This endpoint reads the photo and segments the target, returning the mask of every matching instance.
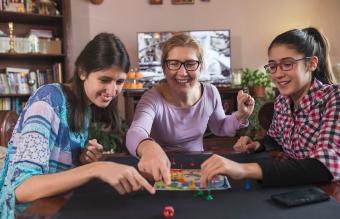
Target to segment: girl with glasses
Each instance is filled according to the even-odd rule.
[[[202,185],[206,185],[206,180],[210,180],[215,174],[225,174],[237,179],[250,178],[261,180],[264,185],[288,185],[307,184],[321,182],[329,182],[333,180],[340,180],[340,86],[336,84],[331,69],[329,54],[329,48],[326,38],[316,29],[311,27],[300,30],[294,29],[281,34],[274,39],[268,49],[269,62],[265,67],[279,91],[280,95],[276,98],[274,105],[274,114],[271,125],[265,137],[260,141],[254,141],[246,136],[241,137],[233,148],[239,152],[260,152],[269,149],[281,149],[285,159],[281,160],[269,159],[262,159],[252,163],[241,164],[215,155],[202,164]]]
[[[166,184],[170,184],[170,162],[164,151],[203,151],[203,135],[208,125],[213,133],[220,136],[233,136],[238,129],[247,126],[249,116],[252,112],[254,107],[254,100],[247,94],[240,91],[237,96],[238,106],[238,111],[230,115],[225,115],[221,102],[221,98],[216,87],[208,83],[200,83],[198,79],[202,69],[203,57],[203,53],[199,44],[191,37],[187,35],[181,34],[172,37],[165,43],[162,49],[162,67],[165,75],[165,79],[144,94],[136,107],[135,116],[130,128],[127,133],[126,142],[129,152],[133,155],[140,158],[138,166],[141,171],[150,175],[157,181],[163,180]]]
[[[50,84],[40,87],[29,99],[18,120],[9,143],[6,160],[0,178],[0,218],[14,218],[15,214],[21,212],[27,208],[32,201],[64,193],[89,181],[96,178],[108,183],[121,194],[137,190],[144,186],[151,194],[155,192],[152,186],[132,167],[111,162],[100,161],[102,146],[95,140],[91,140],[85,150],[88,133],[88,128],[91,117],[93,122],[101,122],[114,130],[119,130],[120,122],[118,118],[116,97],[124,85],[130,65],[128,54],[123,44],[115,35],[107,33],[101,33],[88,43],[79,56],[76,61],[75,71],[71,82],[63,84]]]

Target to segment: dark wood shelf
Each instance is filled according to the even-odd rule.
[[[0,11],[0,22],[13,22],[17,23],[34,24],[50,24],[61,23],[63,20],[63,16],[59,15],[45,15],[30,13],[20,13],[16,12]]]
[[[41,30],[47,30],[52,31],[52,36],[60,39],[61,45],[61,51],[53,50],[46,50],[53,52],[60,52],[63,54],[28,53],[5,53],[7,52],[0,53],[0,73],[5,73],[7,67],[28,69],[31,72],[46,73],[48,71],[52,71],[52,75],[58,79],[54,78],[53,80],[59,80],[60,72],[63,80],[69,80],[72,74],[71,70],[71,61],[69,55],[70,54],[69,49],[71,46],[71,6],[70,8],[71,0],[56,0],[57,5],[57,9],[60,13],[60,15],[45,15],[33,13],[23,13],[7,11],[0,11],[0,29],[8,35],[8,22],[14,22],[14,28],[13,35],[16,37],[27,37],[32,29]],[[0,99],[8,98],[15,101],[15,106],[12,104],[10,110],[14,110],[20,112],[22,105],[29,98],[31,94],[18,94],[20,93],[8,94],[0,93]],[[56,70],[57,65],[58,67],[57,73],[53,75],[53,69]],[[45,80],[38,85],[41,85],[46,82]],[[18,109],[18,103],[21,104]]]
[[[52,54],[34,53],[0,53],[0,58],[22,58],[26,59],[35,58],[44,58],[42,59],[49,58],[62,58],[66,56],[63,54]]]
[[[11,93],[13,94],[10,93],[8,94],[0,94],[0,98],[13,97],[28,97],[32,94],[25,94]]]

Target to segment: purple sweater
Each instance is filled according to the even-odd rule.
[[[165,101],[159,92],[154,87],[144,94],[138,104],[135,111],[134,119],[127,133],[126,140],[126,144],[129,151],[132,155],[136,156],[136,150],[139,143],[146,138],[153,138],[165,151],[203,151],[203,136],[208,125],[210,129],[215,135],[222,136],[234,136],[237,130],[246,126],[249,124],[240,124],[234,114],[230,115],[225,115],[221,102],[221,98],[217,89],[214,85],[207,83],[202,83],[203,87],[203,93],[199,101],[191,107],[179,107],[172,105]]]

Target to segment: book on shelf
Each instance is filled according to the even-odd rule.
[[[49,38],[49,39],[53,38],[53,31],[50,29],[30,29],[29,35],[33,34],[34,35],[38,37],[39,38]]]
[[[0,36],[0,53],[7,53],[10,48],[9,45],[9,37],[4,36]]]
[[[57,82],[56,79],[53,78],[53,74],[51,69],[47,69],[44,71],[40,71],[39,69],[35,71],[37,72],[31,72],[31,75],[34,77],[36,77],[36,83],[37,87],[39,87],[45,84],[47,84]],[[36,90],[35,88],[34,91]]]
[[[8,80],[9,87],[10,89],[10,93],[27,94],[31,93],[30,92],[28,82],[28,77],[29,69],[25,68],[6,67],[6,73]]]
[[[55,63],[53,66],[53,75],[54,81],[59,83],[63,83],[63,78],[62,67],[62,63],[58,62],[59,63]]]
[[[59,15],[60,13],[57,9],[57,4],[55,1],[49,0],[40,1],[32,0],[0,0],[0,11],[7,11],[25,13],[33,13],[45,15]]]
[[[4,97],[2,98],[0,98],[0,110],[16,111],[18,115],[19,114],[20,114],[22,110],[25,106],[27,102],[28,101],[24,101],[17,97],[16,98]]]
[[[8,94],[10,93],[10,89],[8,81],[8,78],[6,74],[4,73],[0,73],[0,94]]]
[[[0,110],[11,110],[11,98],[0,98]]]
[[[0,72],[0,94],[30,94],[36,91],[38,87],[39,87],[45,84],[53,83],[57,82],[58,83],[63,83],[62,64],[60,63],[55,63],[52,68],[43,70],[38,69],[34,70],[31,70],[27,68],[7,67],[5,68],[5,72],[3,73]]]

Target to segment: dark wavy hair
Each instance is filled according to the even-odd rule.
[[[325,84],[333,84],[337,82],[332,71],[331,64],[329,56],[329,45],[328,41],[324,35],[317,29],[313,27],[309,27],[302,29],[296,29],[290,30],[279,35],[272,41],[268,49],[268,53],[270,52],[271,48],[280,45],[285,45],[289,48],[296,50],[298,53],[302,54],[306,57],[314,56],[318,57],[318,65],[316,69],[313,73],[313,77]]]
[[[130,68],[130,60],[126,48],[118,37],[110,33],[100,33],[89,42],[82,51],[76,60],[74,74],[71,80],[70,87],[64,85],[63,87],[69,102],[69,126],[71,131],[79,131],[84,129],[87,105],[86,101],[87,99],[84,89],[84,83],[80,78],[80,72],[84,72],[87,77],[90,73],[113,67],[113,66],[118,67],[124,72],[128,72]],[[105,125],[104,126],[116,131],[120,130],[121,121],[118,114],[117,103],[117,97],[111,101],[111,103],[105,108],[96,107],[93,103],[91,106],[91,120],[94,122],[99,122]]]

